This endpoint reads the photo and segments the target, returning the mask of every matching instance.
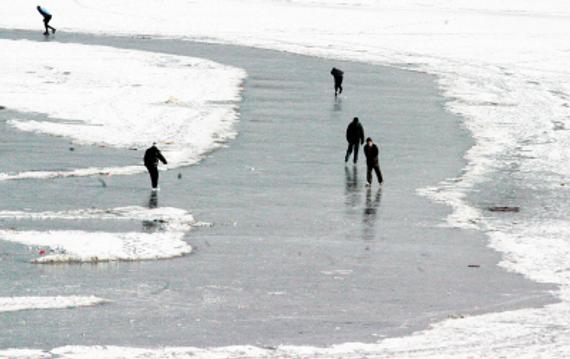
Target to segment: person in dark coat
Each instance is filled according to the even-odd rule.
[[[357,117],[354,117],[353,121],[348,125],[346,132],[346,137],[348,144],[348,148],[345,157],[345,162],[348,162],[350,155],[354,150],[354,164],[356,164],[358,159],[359,146],[364,143],[364,130]]]
[[[331,71],[331,75],[333,76],[334,80],[335,98],[337,94],[342,93],[343,89],[342,87],[343,77],[343,71],[333,67]]]
[[[364,152],[366,157],[367,163],[367,184],[370,186],[372,182],[372,170],[374,170],[376,174],[379,184],[382,184],[383,180],[379,165],[379,161],[378,157],[379,153],[378,147],[374,144],[373,140],[369,137],[366,141],[367,143],[364,147]]]
[[[159,173],[158,172],[158,165],[159,159],[162,163],[167,164],[167,161],[156,146],[156,143],[153,143],[153,145],[145,151],[144,160],[144,164],[148,171],[151,178],[151,182],[153,190],[156,190],[158,186]]]
[[[45,29],[45,31],[43,34],[47,36],[49,33],[49,29],[51,29],[53,34],[54,33],[56,32],[56,29],[49,25],[49,23],[52,19],[52,15],[44,8],[38,5],[37,8],[38,12],[42,15]]]

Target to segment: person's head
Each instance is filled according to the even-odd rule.
[[[359,121],[358,117],[354,117],[353,120],[354,123],[360,122]]]
[[[40,5],[37,5],[37,9],[39,10],[40,9]]]
[[[152,146],[155,147],[157,143],[155,141],[154,143],[153,141]]]
[[[369,146],[373,144],[373,141],[369,136],[366,140],[367,145],[369,145]]]

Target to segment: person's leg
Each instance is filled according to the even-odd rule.
[[[147,169],[149,173],[151,180],[151,184],[152,188],[156,188],[158,184],[158,172],[157,167],[153,166],[146,166]]]
[[[347,162],[348,161],[350,156],[352,152],[352,145],[353,147],[352,143],[349,143],[348,146],[345,157],[345,162]]]
[[[50,34],[49,33],[49,29],[53,30],[52,31],[52,33],[55,33],[56,29],[49,25],[50,20],[51,22],[52,16],[44,16],[44,21],[43,19],[45,30],[44,35]]]
[[[357,143],[355,144],[354,145],[354,164],[356,164],[358,159],[358,157],[359,147],[360,147],[358,143]]]
[[[381,183],[383,182],[383,178],[378,164],[375,164],[374,169],[375,172],[379,183]]]
[[[342,93],[343,92],[342,81],[343,83],[342,79],[341,79],[338,84],[339,92],[340,93]]]
[[[49,34],[48,27],[48,20],[49,22],[48,18],[44,17],[44,21],[43,19],[45,30],[44,35],[48,35]]]
[[[50,16],[47,18],[46,25],[46,31],[49,31],[47,30],[48,28],[52,30],[52,33],[55,33],[56,29],[53,27],[49,25],[50,20],[51,22],[52,16]]]
[[[367,166],[367,174],[366,176],[367,182],[370,186],[372,179],[372,165],[371,167],[368,163]]]
[[[155,190],[158,186],[159,176],[159,172],[157,168],[158,167],[153,167],[152,188],[153,187]]]

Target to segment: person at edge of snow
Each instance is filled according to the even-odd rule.
[[[56,31],[55,28],[49,25],[49,23],[52,19],[52,15],[44,8],[39,5],[37,7],[38,12],[42,15],[45,29],[44,35],[49,35],[49,29],[51,29],[53,35]]]
[[[144,156],[144,164],[148,171],[151,179],[152,190],[158,190],[158,184],[159,176],[158,169],[159,159],[163,164],[167,164],[167,160],[164,157],[160,151],[156,146],[156,143],[153,143],[151,147],[146,150]]]

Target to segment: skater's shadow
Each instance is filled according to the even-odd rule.
[[[154,232],[161,229],[162,225],[163,224],[159,221],[155,220],[143,220],[142,222],[143,230],[144,230],[148,232]],[[150,195],[148,203],[148,207],[149,209],[153,209],[158,207],[158,195],[156,191],[152,191]]]
[[[336,96],[334,100],[333,107],[333,112],[338,112],[342,111],[342,98]]]
[[[148,206],[150,209],[157,208],[158,206],[158,195],[157,191],[151,191],[150,198],[149,196]]]
[[[373,196],[371,187],[366,190],[366,200],[363,213],[363,239],[368,240],[373,240],[375,237],[375,227],[377,219],[378,210],[381,202],[382,191],[381,187],[377,190],[374,196]]]
[[[358,206],[359,202],[360,194],[360,189],[358,179],[358,173],[357,166],[353,166],[351,170],[348,166],[345,166],[345,197],[346,195],[345,203],[348,209],[352,209]]]

